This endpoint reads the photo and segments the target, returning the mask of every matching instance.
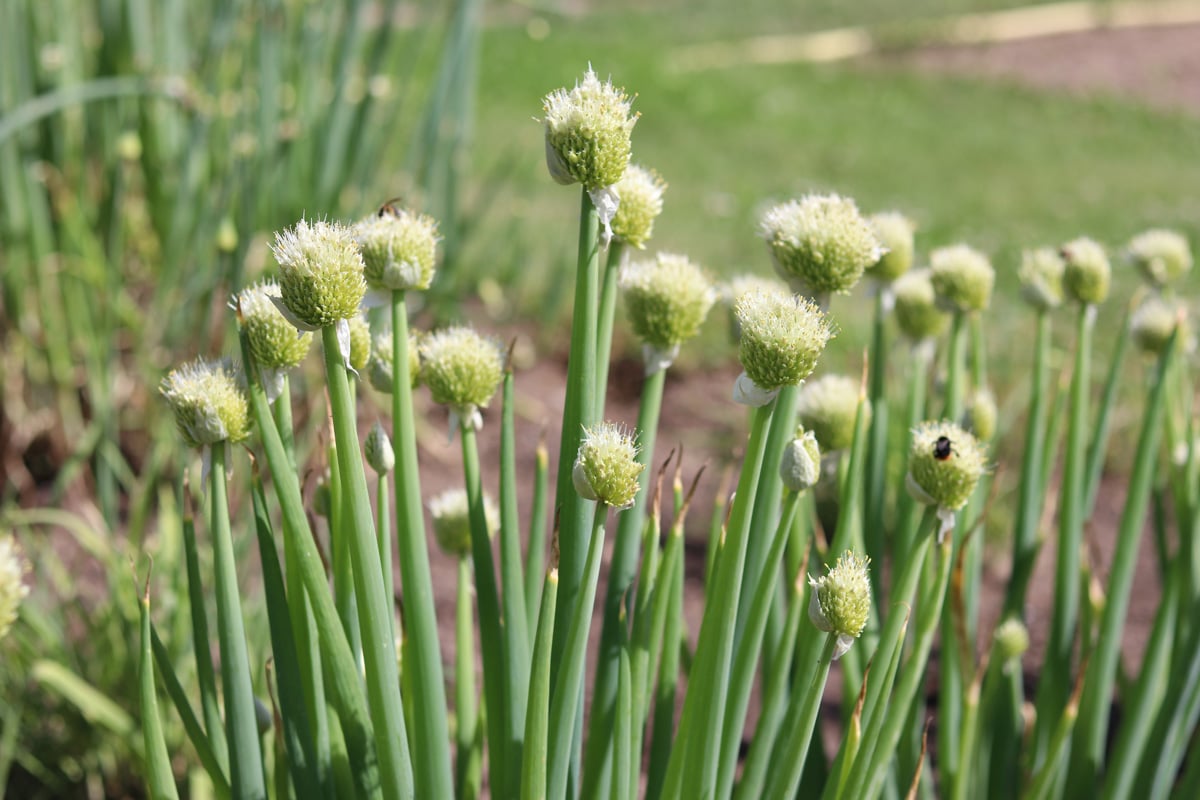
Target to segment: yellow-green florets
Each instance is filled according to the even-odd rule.
[[[757,290],[743,295],[735,301],[735,314],[740,327],[739,358],[747,377],[760,389],[770,391],[784,386],[797,384],[812,372],[821,353],[834,334],[826,315],[811,301],[783,292]]]
[[[792,492],[802,492],[816,485],[821,477],[821,451],[815,435],[810,431],[797,430],[797,437],[785,445],[780,464],[780,476],[785,487]]]
[[[160,391],[173,410],[178,429],[189,446],[201,448],[227,441],[235,443],[249,437],[250,421],[248,403],[239,381],[232,368],[225,362],[197,360],[172,371],[162,382]]]
[[[1019,658],[1028,650],[1030,643],[1028,629],[1020,620],[1014,617],[1010,617],[996,627],[994,635],[998,655],[1002,664]]]
[[[360,315],[349,320],[350,345],[349,356],[349,366],[357,372],[367,366],[371,354],[372,337],[369,325],[364,317]]]
[[[376,420],[366,439],[363,450],[365,459],[370,467],[379,475],[385,475],[393,469],[395,464],[395,455],[390,439],[380,423]]]
[[[393,359],[392,333],[388,330],[374,336],[371,345],[371,354],[368,366],[368,376],[372,386],[381,393],[390,394],[393,390]],[[416,388],[420,381],[420,348],[421,334],[416,328],[409,328],[407,341],[409,378],[411,387]]]
[[[886,252],[872,265],[867,267],[866,272],[868,276],[882,282],[890,283],[910,270],[914,257],[914,239],[915,225],[909,218],[898,212],[892,211],[878,213],[870,216],[869,221],[879,241]]]
[[[767,242],[778,272],[801,292],[815,296],[849,292],[861,277],[866,268],[878,262],[884,251],[872,227],[860,213],[853,200],[835,195],[809,195],[771,208],[764,216],[760,224],[760,233]]]
[[[631,113],[631,98],[609,81],[601,83],[590,66],[582,81],[572,89],[559,89],[546,96],[543,101],[546,156],[548,169],[555,181],[561,184],[581,183],[589,191],[617,184],[629,164],[631,149],[631,133],[638,116]]]
[[[614,236],[620,241],[638,249],[644,249],[645,243],[652,235],[654,222],[663,210],[663,194],[668,185],[654,170],[630,164],[615,187],[620,198],[619,205],[611,224]]]
[[[503,377],[503,357],[500,349],[494,341],[467,327],[452,327],[427,335],[420,344],[421,364],[421,379],[429,388],[435,402],[447,405],[456,411],[469,413],[488,404]]]
[[[1158,296],[1150,296],[1134,311],[1131,321],[1131,331],[1136,342],[1145,352],[1156,355],[1161,353],[1174,333],[1181,320],[1182,306]],[[1181,329],[1181,334],[1186,335]]]
[[[1161,286],[1174,282],[1190,271],[1193,265],[1193,257],[1187,238],[1175,231],[1162,229],[1152,229],[1135,236],[1127,245],[1125,251],[1126,256],[1145,276],[1147,280],[1156,285]]]
[[[348,228],[338,223],[302,220],[292,228],[276,233],[272,250],[280,266],[280,284],[282,300],[297,327],[313,330],[356,317],[366,289],[363,260],[353,235]]]
[[[998,410],[994,395],[988,388],[977,388],[966,397],[963,427],[970,431],[981,441],[990,441],[995,435],[998,418]]]
[[[1081,237],[1064,244],[1060,251],[1065,263],[1063,279],[1065,295],[1084,305],[1098,305],[1108,297],[1111,279],[1111,267],[1104,249],[1098,242],[1086,237]]]
[[[865,411],[869,419],[870,409],[869,402],[862,393],[859,381],[840,375],[828,375],[805,383],[800,390],[797,403],[797,419],[804,429],[813,433],[823,453],[848,449],[853,440],[856,419],[860,400],[865,404]]]
[[[434,276],[437,244],[439,240],[436,222],[429,216],[387,205],[378,212],[362,219],[354,225],[353,232],[361,251],[365,267],[364,276],[371,289],[387,291],[428,290]]]
[[[1048,311],[1061,305],[1063,298],[1063,278],[1065,263],[1059,252],[1050,247],[1024,251],[1019,272],[1022,298],[1038,311]]]
[[[432,521],[433,532],[438,545],[448,554],[463,557],[471,552],[472,545],[468,495],[465,489],[458,488],[448,490],[432,498],[428,505]],[[491,497],[485,492],[483,496],[484,512],[489,539],[499,528],[499,513]]]
[[[954,511],[963,507],[973,493],[980,478],[986,470],[986,459],[983,447],[973,435],[951,421],[925,422],[914,430],[909,458],[909,484],[914,496],[927,504]]]
[[[597,501],[616,508],[625,508],[633,503],[639,488],[638,478],[645,467],[637,461],[638,449],[631,434],[621,426],[610,422],[601,422],[586,430],[578,452],[572,475],[575,488],[585,499]]]
[[[939,305],[949,311],[960,313],[980,311],[988,307],[994,283],[995,275],[989,259],[982,253],[964,244],[960,244],[937,249],[930,254],[931,273],[930,277]]]
[[[838,636],[838,643],[834,653],[835,658],[843,654],[861,633],[869,617],[871,593],[868,570],[869,559],[846,550],[838,559],[833,568],[819,578],[809,577],[811,592],[809,611],[810,619],[818,629]]]
[[[311,333],[298,333],[297,328],[285,318],[274,301],[281,298],[280,286],[273,280],[253,285],[243,290],[237,295],[236,304],[240,310],[249,348],[255,364],[259,369],[280,370],[291,369],[299,365],[306,356],[311,346],[313,337]]]
[[[633,329],[646,344],[663,351],[671,350],[696,335],[717,295],[701,268],[682,255],[659,253],[653,260],[631,263],[620,272],[620,283]]]
[[[28,570],[27,562],[23,558],[12,536],[1,536],[0,541],[0,641],[4,638],[17,618],[19,607],[22,601],[28,594],[28,589],[24,583],[24,576]]]
[[[902,276],[893,283],[894,307],[893,312],[899,329],[904,336],[914,343],[936,338],[946,331],[950,322],[948,314],[937,306],[937,297],[932,284],[929,270],[916,270]]]

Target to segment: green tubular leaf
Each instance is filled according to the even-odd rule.
[[[546,547],[546,511],[548,480],[548,458],[543,441],[539,441],[536,453],[535,468],[533,482],[533,496],[530,514],[528,546],[526,555],[525,578],[526,607],[528,622],[527,631],[535,630],[538,622],[534,615],[540,606],[540,600],[545,571],[543,567]]]
[[[659,654],[658,680],[655,688],[652,735],[648,768],[646,798],[655,800],[661,792],[665,780],[672,747],[680,657],[682,628],[683,564],[682,529],[673,527],[663,556],[659,581],[666,599],[665,618],[659,647],[651,651]],[[685,729],[681,728],[676,746],[684,746]]]
[[[218,705],[215,675],[211,657],[210,639],[205,604],[204,583],[201,579],[193,516],[190,503],[185,496],[185,510],[182,527],[187,575],[188,591],[194,653],[202,708],[207,736],[222,774],[228,774],[228,748],[225,737],[225,732]]]
[[[149,795],[156,800],[173,800],[179,798],[159,716],[154,676],[154,662],[152,654],[149,593],[147,584],[146,592],[139,598],[140,616],[140,634],[139,681],[143,736],[147,772],[146,778]]]
[[[456,606],[456,649],[455,698],[457,757],[456,785],[458,789],[457,800],[472,800],[479,796],[482,778],[482,752],[475,673],[474,620],[472,609],[472,571],[469,557],[461,557],[459,561]]]
[[[541,593],[541,609],[538,617],[531,673],[521,780],[521,800],[545,800],[546,794],[548,739],[548,723],[550,692],[550,659],[552,647],[558,583],[558,571],[552,568],[545,578],[545,586]]]
[[[786,800],[795,796],[800,783],[819,709],[837,640],[836,634],[826,634],[824,642],[815,673],[807,689],[794,694],[788,707],[792,711],[788,715],[790,722],[786,737],[781,741],[778,768],[772,772],[764,797],[774,800]]]
[[[530,649],[520,549],[520,536],[517,503],[517,485],[514,404],[514,382],[512,368],[508,364],[503,381],[503,405],[501,418],[500,531],[500,566],[505,640],[504,649],[506,660],[508,725],[510,741],[523,742],[530,670]],[[512,793],[517,790],[515,773],[510,778]]]

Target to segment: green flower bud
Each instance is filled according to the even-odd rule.
[[[162,382],[160,391],[173,410],[178,429],[188,445],[199,448],[227,441],[237,443],[247,438],[251,429],[248,403],[233,369],[224,362],[197,360],[172,371]]]
[[[963,427],[970,431],[981,441],[990,441],[995,435],[998,416],[998,411],[994,395],[989,389],[975,389],[966,399],[963,423]]]
[[[985,451],[975,437],[953,422],[925,422],[914,430],[909,458],[908,482],[910,491],[918,501],[952,511],[960,509],[967,503],[986,467]]]
[[[1111,269],[1108,258],[1102,246],[1090,238],[1081,237],[1065,244],[1060,250],[1065,263],[1063,281],[1066,295],[1084,305],[1097,305],[1103,302],[1108,296],[1111,278]]]
[[[1131,319],[1131,330],[1135,341],[1145,352],[1156,355],[1163,351],[1180,322],[1182,306],[1157,296],[1152,296],[1145,300],[1135,311]],[[1186,338],[1186,332],[1181,329],[1181,338]]]
[[[428,335],[420,345],[421,361],[421,379],[429,388],[435,402],[447,405],[462,417],[463,424],[472,423],[472,418],[478,408],[485,407],[496,391],[503,377],[503,355],[495,342],[466,327],[453,327]]]
[[[216,245],[218,250],[223,253],[232,253],[236,250],[238,243],[238,232],[235,225],[231,219],[225,218],[219,224],[216,235]]]
[[[904,336],[914,343],[935,339],[945,332],[949,324],[949,315],[937,306],[936,297],[929,270],[916,270],[903,275],[893,283],[894,305],[893,313],[899,329]]]
[[[349,320],[350,343],[349,360],[350,367],[357,372],[366,367],[371,355],[371,332],[367,320],[361,315]]]
[[[382,291],[428,290],[434,276],[438,238],[436,222],[429,216],[399,208],[387,204],[378,212],[362,219],[353,226],[353,233],[360,249],[364,264],[364,275],[370,289]]]
[[[813,433],[822,453],[845,450],[852,444],[858,407],[861,399],[869,420],[870,404],[862,393],[859,381],[840,375],[827,375],[813,381],[806,382],[800,389],[797,405],[797,419],[803,428]]]
[[[914,239],[915,225],[910,219],[898,212],[893,211],[874,214],[868,219],[878,239],[885,251],[878,261],[867,267],[866,274],[880,282],[890,283],[910,270],[914,257]]]
[[[780,464],[780,476],[785,487],[792,492],[802,492],[817,484],[821,476],[821,452],[815,435],[810,431],[797,431],[797,437],[785,445]]]
[[[682,343],[696,335],[716,297],[714,289],[702,270],[685,256],[659,253],[654,260],[635,262],[622,269],[619,279],[633,329],[646,345],[665,356],[672,357]]]
[[[1028,250],[1023,253],[1019,274],[1022,296],[1031,306],[1040,311],[1048,311],[1061,305],[1063,298],[1063,278],[1065,263],[1059,253],[1052,248],[1041,248],[1033,250]]]
[[[546,157],[549,171],[555,181],[564,185],[579,182],[590,191],[612,186],[620,180],[629,163],[631,150],[631,132],[639,116],[631,113],[631,98],[608,81],[601,83],[590,65],[582,81],[571,90],[559,89],[546,96],[543,101]]]
[[[380,476],[387,474],[394,468],[395,462],[394,451],[390,439],[380,423],[376,421],[366,439],[364,449],[364,456],[369,466]]]
[[[662,212],[664,191],[668,186],[655,171],[636,165],[629,165],[616,187],[620,201],[611,225],[614,236],[626,244],[639,249],[644,249],[645,243],[652,235],[654,222]]]
[[[28,589],[24,582],[24,576],[29,566],[22,556],[14,538],[10,536],[5,536],[0,539],[0,641],[4,638],[17,618],[20,604],[28,594]]]
[[[756,291],[741,296],[735,303],[735,313],[741,329],[738,355],[746,377],[760,390],[769,393],[787,385],[796,385],[811,374],[821,353],[834,334],[826,315],[811,301],[782,292]]]
[[[306,356],[314,339],[311,333],[298,333],[295,326],[285,319],[275,303],[281,298],[280,287],[273,281],[267,281],[247,287],[237,295],[235,303],[242,315],[242,324],[255,365],[261,370],[289,370],[299,365]]]
[[[810,195],[771,208],[764,216],[760,224],[760,233],[768,243],[777,271],[799,291],[819,297],[831,293],[848,293],[858,281],[866,268],[878,262],[884,251],[872,227],[860,214],[853,200],[835,195]]]
[[[1156,285],[1161,286],[1174,282],[1191,270],[1193,263],[1193,258],[1187,238],[1175,231],[1160,229],[1151,229],[1136,236],[1126,245],[1125,255],[1145,276],[1147,280]]]
[[[381,393],[391,394],[393,390],[393,347],[391,331],[385,331],[373,337],[369,365],[368,376],[372,386]],[[411,387],[416,388],[420,382],[420,349],[421,333],[413,328],[409,328],[407,341],[408,351],[408,367]]]
[[[995,275],[990,262],[984,254],[964,244],[935,249],[930,256],[931,270],[930,277],[939,305],[948,311],[959,313],[966,313],[986,309],[990,301]]]
[[[314,330],[356,317],[366,289],[363,260],[353,236],[345,226],[337,223],[301,220],[295,227],[276,233],[272,250],[280,266],[281,309],[298,328]]]
[[[809,618],[818,629],[839,636],[833,658],[838,658],[846,652],[863,630],[869,617],[871,600],[871,590],[868,571],[869,559],[846,551],[826,574],[818,578],[809,577],[811,592]]]
[[[998,625],[994,633],[998,656],[1003,664],[1019,659],[1028,649],[1030,644],[1030,637],[1026,627],[1018,618],[1010,617]]]
[[[574,466],[572,476],[575,489],[584,499],[595,500],[615,508],[625,508],[631,506],[639,489],[638,479],[645,466],[637,462],[638,449],[631,434],[621,426],[610,422],[601,422],[585,431]]]
[[[444,552],[461,558],[470,554],[472,546],[469,510],[469,498],[465,489],[458,488],[448,490],[431,499],[428,503],[435,539]],[[499,527],[499,513],[491,497],[485,492],[483,496],[484,512],[489,538],[493,537]]]

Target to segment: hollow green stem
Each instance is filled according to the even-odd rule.
[[[825,638],[814,676],[806,691],[794,694],[790,707],[796,712],[788,715],[791,721],[787,737],[783,740],[779,754],[778,767],[772,774],[764,797],[773,800],[788,800],[796,795],[804,767],[837,640],[837,634],[829,633]]]
[[[965,326],[967,319],[966,314],[957,311],[952,318],[947,355],[947,376],[942,419],[957,421],[962,417],[965,391],[965,355],[967,330]]]
[[[151,640],[149,582],[139,598],[140,646],[139,657],[139,691],[142,720],[143,743],[146,765],[146,780],[148,792],[153,800],[177,800],[178,793],[159,715],[155,682]]]
[[[506,664],[508,725],[513,742],[523,741],[530,669],[530,651],[520,547],[520,536],[517,503],[517,477],[514,411],[514,380],[511,364],[504,375],[500,451],[500,562],[502,613],[504,624],[504,648]],[[510,775],[510,794],[516,794],[518,775],[514,770]]]
[[[533,485],[533,495],[530,513],[529,531],[525,570],[525,587],[527,619],[527,631],[535,631],[539,621],[535,615],[539,607],[544,578],[544,564],[546,545],[546,510],[548,479],[548,455],[543,441],[539,441],[536,452]]]
[[[541,593],[541,608],[537,622],[535,643],[533,652],[525,735],[525,745],[521,775],[521,800],[545,800],[546,795],[550,686],[550,660],[557,603],[558,573],[553,567],[545,577],[545,586]]]
[[[612,339],[618,291],[618,280],[625,247],[624,242],[614,239],[609,245],[602,281],[598,310],[598,322],[596,366],[596,380],[597,416],[603,417],[610,363]]]
[[[480,793],[482,777],[482,755],[478,739],[479,718],[476,695],[474,632],[471,591],[472,585],[472,571],[469,557],[464,555],[458,559],[456,622],[455,697],[457,763],[456,786],[458,800],[474,800]]]

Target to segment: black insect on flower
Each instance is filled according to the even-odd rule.
[[[934,456],[937,460],[942,461],[948,460],[953,454],[953,447],[950,438],[946,436],[940,436],[934,444]]]

